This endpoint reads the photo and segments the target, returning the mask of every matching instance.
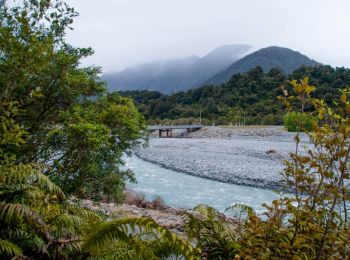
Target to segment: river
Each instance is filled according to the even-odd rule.
[[[142,160],[134,156],[126,158],[126,167],[132,169],[136,176],[137,183],[128,183],[127,187],[142,193],[146,196],[147,199],[151,200],[157,195],[164,199],[166,204],[176,208],[192,208],[199,204],[206,204],[213,207],[222,212],[229,206],[235,203],[243,203],[253,208],[257,213],[261,213],[264,209],[261,203],[268,203],[280,196],[273,191],[265,189],[237,185],[219,182],[207,179],[196,177],[182,173],[163,168],[157,165]]]

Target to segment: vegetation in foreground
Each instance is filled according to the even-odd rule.
[[[296,104],[300,104],[299,112],[304,114],[311,110],[318,121],[313,121],[311,131],[304,129],[302,123],[298,123],[298,130],[305,130],[313,144],[302,154],[298,131],[295,138],[296,148],[283,173],[285,187],[294,191],[294,196],[281,198],[268,205],[264,216],[259,216],[243,204],[230,209],[236,211],[237,223],[227,223],[217,211],[203,205],[195,208],[206,217],[199,219],[189,214],[186,229],[187,239],[180,238],[148,218],[107,219],[103,216],[69,203],[64,193],[100,199],[117,199],[126,178],[132,178],[131,173],[119,170],[122,153],[138,146],[145,123],[131,101],[116,94],[107,95],[97,77],[98,70],[94,68],[78,68],[79,60],[89,54],[92,50],[75,48],[64,43],[64,32],[77,13],[62,1],[32,0],[11,8],[1,4],[0,15],[0,120],[0,254],[2,259],[151,259],[179,258],[192,259],[201,257],[211,259],[343,259],[350,255],[349,203],[350,105],[350,88],[340,90],[339,101],[331,108],[323,100],[312,98],[314,87],[309,85],[308,77],[300,82],[291,81],[292,95],[285,89],[282,99],[290,112]]]
[[[79,61],[93,52],[89,49],[75,48],[64,42],[65,30],[69,27],[77,13],[62,1],[23,1],[17,6],[9,8],[3,2],[0,8],[0,120],[0,174],[0,259],[68,259],[91,258],[96,259],[107,258],[151,259],[178,253],[191,259],[193,248],[185,241],[172,234],[149,219],[118,219],[105,222],[104,217],[69,203],[65,194],[104,200],[120,200],[126,179],[134,179],[131,172],[121,170],[123,152],[129,152],[140,143],[145,126],[143,117],[139,113],[131,100],[115,94],[107,94],[102,83],[98,79],[99,68],[79,68]]]

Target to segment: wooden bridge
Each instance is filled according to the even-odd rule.
[[[148,126],[148,130],[152,132],[157,131],[159,131],[159,138],[166,137],[171,138],[172,136],[172,131],[175,130],[182,129],[186,129],[188,133],[189,132],[194,132],[202,128],[204,126],[200,125],[162,125],[158,126]],[[166,133],[165,137],[164,135],[164,133]]]

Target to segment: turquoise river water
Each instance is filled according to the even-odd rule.
[[[192,176],[186,174],[163,168],[157,165],[142,160],[134,156],[126,158],[126,167],[132,169],[136,176],[137,184],[128,183],[127,187],[142,193],[146,196],[147,199],[151,200],[157,195],[163,198],[166,204],[176,208],[192,208],[199,204],[206,204],[215,208],[223,212],[229,206],[235,203],[243,203],[252,207],[258,214],[263,211],[262,203],[268,203],[280,196],[275,192],[270,190],[224,183]]]

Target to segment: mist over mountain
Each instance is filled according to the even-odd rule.
[[[264,72],[268,72],[272,68],[279,68],[283,73],[287,75],[302,66],[317,66],[319,63],[296,51],[286,48],[274,46],[261,49],[245,56],[243,55],[252,48],[248,45],[241,45],[233,44],[219,47],[203,57],[199,57],[195,55],[185,58],[153,62],[128,68],[120,72],[110,73],[104,74],[102,79],[106,81],[110,91],[143,90],[158,91],[167,94],[169,94],[211,84],[216,85],[221,84],[229,80],[234,74],[246,72],[251,69],[260,66]]]
[[[283,73],[287,75],[291,73],[302,66],[316,66],[321,64],[296,51],[286,48],[274,46],[261,49],[246,56],[234,63],[229,67],[216,75],[203,84],[215,84],[213,85],[221,84],[229,80],[234,74],[246,72],[251,69],[260,66],[264,72],[268,72],[272,68],[279,68]]]
[[[237,44],[232,44],[219,47],[202,57],[194,56],[178,59],[154,62],[127,68],[121,72],[107,73],[102,76],[102,79],[106,81],[110,91],[123,90],[153,90],[165,93],[173,93],[186,90],[197,87],[206,81],[225,69],[238,60],[251,48],[249,45]]]

